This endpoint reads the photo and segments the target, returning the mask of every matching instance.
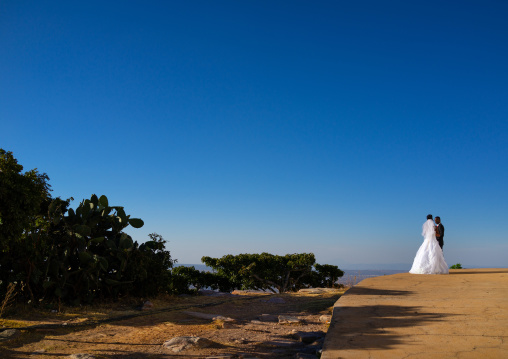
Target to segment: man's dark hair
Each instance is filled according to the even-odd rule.
[[[440,217],[438,216],[434,217],[437,219],[439,218],[440,220]]]
[[[427,214],[427,219],[433,219],[433,217],[430,213],[428,216]]]

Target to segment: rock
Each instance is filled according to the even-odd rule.
[[[299,331],[292,334],[292,337],[300,341],[300,342],[307,343],[309,344],[314,342],[319,339],[323,338],[325,335],[325,333],[321,331],[309,332],[303,332]]]
[[[214,320],[218,320],[228,322],[236,322],[236,320],[232,318],[228,317],[220,316],[222,315],[217,315],[212,318]]]
[[[68,358],[73,359],[93,359],[97,358],[95,356],[91,354],[86,354],[81,353],[77,354],[73,354],[68,357]]]
[[[168,341],[164,342],[163,347],[177,353],[183,350],[191,347],[200,348],[205,348],[211,346],[213,342],[205,338],[194,336],[181,336],[173,338]]]
[[[319,319],[320,322],[325,323],[330,323],[331,321],[331,317],[333,316],[329,315],[321,315]]]
[[[278,319],[279,324],[295,324],[304,322],[302,320],[298,318],[293,316],[280,315],[279,314]]]
[[[276,322],[278,321],[278,317],[277,315],[265,314],[261,314],[258,318],[259,321],[264,322]]]
[[[215,356],[211,356],[204,358],[207,359],[226,359],[231,358],[234,356],[230,354],[220,354],[222,355]]]
[[[235,339],[233,342],[237,344],[246,344],[248,341],[244,338],[238,338],[240,339]]]
[[[263,342],[263,345],[271,346],[275,346],[281,348],[285,348],[300,347],[302,344],[293,340],[278,339],[280,340],[275,340],[267,341]]]
[[[20,335],[20,331],[17,329],[7,329],[0,332],[0,342],[7,341],[15,338],[19,336]]]
[[[282,298],[278,297],[274,297],[265,301],[266,303],[277,304],[283,304],[287,302]]]
[[[232,323],[234,322],[228,321],[221,321],[217,324],[223,329],[232,329],[236,327],[236,325]]]
[[[251,324],[264,325],[267,323],[259,320],[251,320],[250,322]]]
[[[182,313],[198,318],[212,320],[217,320],[234,322],[236,320],[232,318],[226,317],[216,314],[203,313],[199,312],[187,311],[182,311]]]
[[[220,292],[212,290],[203,290],[202,289],[198,290],[198,292],[199,295],[215,297],[224,296],[231,296],[231,293],[225,292]]]
[[[142,306],[141,309],[142,311],[146,310],[150,310],[153,309],[153,303],[149,301],[145,301]]]

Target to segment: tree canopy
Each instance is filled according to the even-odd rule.
[[[296,291],[304,287],[314,286],[312,284],[325,285],[331,287],[335,285],[336,279],[344,274],[338,267],[329,265],[321,266],[315,263],[315,257],[313,253],[288,254],[283,256],[266,253],[259,254],[250,254],[226,255],[220,258],[214,258],[206,256],[202,258],[202,262],[213,269],[221,276],[229,279],[232,284],[235,288],[249,289],[268,290],[281,293],[291,291]],[[314,266],[318,268],[320,270],[314,270]]]
[[[36,168],[23,173],[23,168],[14,157],[12,153],[0,148],[0,251],[4,252],[7,251],[13,242],[21,240],[22,235],[30,230],[35,226],[37,219],[43,216],[51,198],[50,193],[49,177],[44,173],[39,173]]]

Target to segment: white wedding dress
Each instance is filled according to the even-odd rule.
[[[422,234],[424,238],[424,241],[417,252],[411,269],[408,273],[417,274],[448,274],[449,270],[444,258],[443,253],[436,238],[433,220],[429,219],[424,223]]]

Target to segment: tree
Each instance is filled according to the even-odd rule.
[[[171,276],[171,293],[174,294],[195,293],[202,288],[209,288],[214,290],[218,289],[223,292],[227,292],[232,291],[235,287],[227,278],[214,272],[196,270],[194,266],[179,266],[172,269]]]
[[[202,257],[202,262],[212,268],[220,275],[228,278],[235,288],[264,290],[268,290],[281,293],[289,291],[296,291],[306,285],[302,280],[312,272],[312,268],[315,262],[315,257],[313,253],[291,254],[287,254],[284,256],[275,255],[267,253],[251,254],[226,255],[221,258]]]
[[[160,234],[152,233],[148,235],[150,240],[140,245],[135,241],[129,264],[124,275],[124,280],[132,281],[132,286],[138,294],[145,296],[156,295],[160,293],[170,293],[172,281],[171,269],[177,260],[171,258],[171,254],[165,247],[166,242]]]
[[[266,253],[255,254],[226,255],[220,258],[202,257],[202,262],[216,271],[216,275],[227,280],[231,289],[246,289],[267,290],[280,293],[297,291],[305,287],[336,287],[338,278],[345,274],[337,266],[316,264],[314,253],[288,254],[282,256]]]
[[[312,287],[322,287],[329,288],[338,287],[339,285],[337,282],[339,278],[343,276],[344,272],[334,265],[325,264],[321,265],[316,263],[314,266],[315,270],[311,272],[310,276],[309,281]]]
[[[36,225],[37,220],[42,217],[51,199],[50,194],[50,186],[48,183],[49,177],[44,173],[40,173],[35,169],[22,173],[23,168],[14,157],[12,153],[0,148],[0,252],[6,252],[13,242],[21,240],[22,235],[31,231]]]

